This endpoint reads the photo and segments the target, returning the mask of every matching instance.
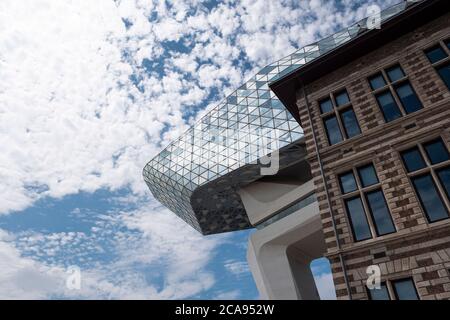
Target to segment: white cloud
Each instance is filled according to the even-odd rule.
[[[150,206],[144,206],[135,211],[114,213],[97,218],[97,226],[91,234],[76,232],[62,232],[45,234],[39,233],[20,235],[9,234],[0,229],[0,298],[9,299],[43,299],[54,297],[93,299],[97,298],[110,299],[179,299],[192,297],[212,288],[215,283],[214,273],[207,270],[208,262],[214,257],[216,248],[230,236],[226,235],[204,238],[178,218],[164,210],[160,213]],[[69,265],[81,263],[81,290],[69,290],[66,286],[67,273],[66,269]],[[89,261],[89,255],[100,253],[105,250],[114,250],[114,256],[110,262]],[[152,283],[162,281],[164,286],[160,287]]]
[[[57,288],[62,286],[63,282],[61,277],[61,270],[57,268],[51,268],[40,264],[32,259],[21,257],[20,253],[11,242],[12,237],[0,229],[0,299],[42,299],[55,292]]]
[[[238,290],[231,290],[233,291],[222,292],[216,295],[213,299],[216,300],[236,300],[240,298],[241,292]]]
[[[243,261],[239,261],[229,260],[230,261],[226,261],[225,265],[224,265],[227,270],[233,274],[237,276],[241,275],[250,271],[247,262]]]
[[[141,177],[143,165],[165,145],[188,128],[188,124],[210,101],[204,101],[214,88],[220,94],[212,99],[218,100],[238,86],[258,67],[289,54],[291,50],[332,32],[336,28],[362,17],[367,4],[348,0],[342,2],[343,9],[339,12],[332,1],[226,1],[209,12],[200,1],[175,1],[169,7],[165,1],[143,1],[82,0],[76,1],[30,0],[2,0],[0,7],[0,215],[24,209],[43,197],[62,197],[82,191],[91,192],[104,188],[115,189],[129,187],[133,197],[141,198],[149,193]],[[213,287],[215,279],[206,267],[224,236],[203,238],[166,210],[148,205],[137,211],[113,217],[105,214],[105,222],[92,228],[94,236],[112,240],[117,257],[111,265],[97,265],[83,271],[84,286],[80,293],[64,290],[65,266],[58,258],[62,254],[72,253],[82,259],[88,259],[83,255],[102,251],[97,239],[83,232],[73,233],[14,235],[0,232],[0,298],[44,298],[56,295],[113,298],[176,298],[192,296]],[[144,279],[142,273],[132,268],[136,264],[151,265],[155,263],[164,270],[162,288]],[[165,41],[182,41],[191,52],[183,53],[165,48]],[[242,262],[229,262],[227,269],[238,274],[246,270]],[[126,226],[126,231],[116,233],[106,227],[108,223]],[[150,60],[150,66],[142,66],[144,59]],[[385,6],[397,0],[380,1]],[[186,113],[193,114],[191,119],[183,118]]]
[[[165,2],[100,0],[96,1],[5,0],[0,3],[0,115],[0,191],[1,197],[0,212],[4,213],[25,208],[43,196],[61,197],[81,191],[91,192],[100,188],[115,189],[130,185],[133,192],[142,194],[147,191],[141,177],[142,166],[160,149],[160,143],[165,144],[188,128],[182,115],[192,107],[196,113],[212,88],[217,88],[222,95],[241,84],[244,79],[241,64],[246,60],[250,66],[260,66],[286,55],[297,46],[302,45],[364,15],[367,4],[357,4],[357,11],[351,10],[358,2],[344,1],[341,10],[332,1],[291,2],[255,1],[225,2],[208,12],[200,2],[176,2],[169,5]],[[192,51],[183,54],[165,50],[164,41],[183,39]],[[152,62],[156,69],[145,70],[141,65],[144,58]],[[188,74],[195,80],[184,80]],[[131,76],[140,83],[137,88]]]

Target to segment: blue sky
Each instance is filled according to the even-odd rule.
[[[370,4],[379,3],[383,8],[400,1],[313,0],[295,1],[287,0],[195,1],[101,0],[97,1],[5,0],[0,3],[0,207],[0,298],[47,299],[51,298],[116,299],[220,299],[257,299],[258,294],[245,261],[248,231],[203,237],[155,201],[147,189],[141,175],[143,166],[166,145],[184,131],[204,113],[263,66],[364,17]],[[333,298],[328,265],[322,261],[313,265],[323,297]],[[80,290],[71,290],[66,286],[67,268],[74,265],[81,269],[82,282]]]

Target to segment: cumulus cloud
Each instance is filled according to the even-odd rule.
[[[250,271],[248,265],[245,261],[241,261],[227,260],[224,266],[227,270],[233,274],[237,276],[241,275],[242,274],[247,273]]]
[[[239,85],[250,71],[285,55],[296,48],[364,16],[367,4],[348,0],[339,5],[330,1],[229,1],[219,4],[210,10],[200,2],[174,2],[169,5],[163,1],[61,1],[37,0],[19,1],[7,0],[0,3],[0,114],[0,142],[2,149],[0,156],[0,212],[8,212],[25,208],[43,196],[60,197],[82,191],[92,192],[100,188],[118,189],[129,184],[135,193],[146,192],[140,174],[143,166],[162,146],[186,129],[189,118],[206,106],[208,94],[215,88],[220,96]],[[168,42],[179,43],[167,47]]]
[[[364,16],[367,5],[377,3],[387,6],[397,1],[316,0],[306,1],[232,0],[219,3],[210,9],[203,1],[87,0],[72,1],[34,0],[2,0],[0,4],[0,178],[0,215],[22,210],[45,198],[61,198],[82,192],[91,193],[101,189],[117,190],[127,188],[130,194],[124,197],[133,200],[145,198],[149,204],[142,204],[138,210],[112,216],[105,213],[91,231],[58,232],[45,234],[36,231],[25,234],[0,233],[0,298],[42,298],[62,295],[71,296],[118,298],[178,298],[192,296],[213,286],[215,279],[206,267],[223,237],[202,238],[166,210],[153,206],[140,173],[146,162],[171,140],[181,134],[196,118],[237,87],[258,68],[288,54],[293,50],[330,33]],[[76,293],[62,289],[65,276],[65,263],[59,259],[70,254],[81,259],[91,259],[89,267],[83,271],[84,291]],[[163,269],[163,286],[147,281],[137,267],[150,266],[154,264]],[[94,256],[106,249],[98,242],[109,240],[115,257],[108,266],[99,265]],[[245,264],[231,260],[226,266],[231,273],[245,272]],[[236,292],[226,292],[223,296],[232,297]],[[118,231],[110,226],[120,226],[124,230]]]
[[[92,299],[98,298],[109,299],[179,299],[192,297],[211,288],[215,283],[214,273],[207,270],[207,264],[214,256],[215,251],[230,235],[204,238],[179,219],[165,210],[157,211],[152,206],[144,205],[137,210],[112,212],[94,217],[95,225],[90,232],[83,233],[75,232],[33,233],[13,234],[0,230],[0,267],[2,271],[0,278],[0,298],[17,299],[21,298],[40,299],[55,297]],[[73,265],[80,266],[81,276],[81,290],[71,290],[65,285],[69,275],[68,268]],[[107,260],[91,258],[106,251],[112,251]],[[81,214],[83,210],[77,210],[76,214]],[[161,282],[163,287],[154,283]]]

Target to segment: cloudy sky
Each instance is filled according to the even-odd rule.
[[[0,0],[0,298],[169,299],[186,298],[221,299],[256,299],[258,294],[245,261],[248,232],[202,237],[153,199],[141,176],[143,166],[166,145],[190,126],[200,114],[215,104],[263,66],[364,17],[370,4],[378,3],[383,8],[400,1],[318,0],[171,1],[127,0]],[[323,297],[332,298],[334,294],[326,263],[316,263],[313,268]],[[65,285],[73,265],[81,270],[81,288],[75,290]]]

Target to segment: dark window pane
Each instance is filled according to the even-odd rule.
[[[449,48],[450,50],[450,39],[448,40],[446,40],[445,43],[448,49]]]
[[[439,195],[435,185],[430,174],[418,177],[414,177],[412,180],[416,191],[418,193],[419,199],[424,209],[429,221],[432,222],[448,218],[448,213]]]
[[[438,68],[437,69],[437,70],[439,74],[449,90],[450,90],[450,64],[447,64],[443,66]]]
[[[441,183],[446,192],[447,196],[447,197],[450,201],[450,167],[442,169],[441,169],[437,171],[438,176]]]
[[[431,63],[434,63],[446,58],[447,56],[447,55],[440,45],[437,46],[430,49],[425,52],[428,58]]]
[[[357,198],[350,199],[345,201],[346,206],[349,216],[352,228],[356,241],[368,239],[372,237],[365,213],[361,200],[358,196]]]
[[[401,67],[399,66],[395,66],[386,70],[386,72],[390,81],[393,82],[403,78],[405,75]]]
[[[378,183],[378,179],[376,173],[376,172],[372,164],[369,164],[369,165],[358,168],[358,172],[362,186],[365,187]]]
[[[340,186],[341,184],[341,190],[343,194],[348,193],[357,190],[357,186],[355,178],[352,171],[339,176]]]
[[[374,76],[369,79],[370,85],[373,91],[374,90],[384,87],[386,84],[384,78],[381,73],[378,74]]]
[[[339,106],[344,105],[350,102],[348,95],[346,90],[344,90],[335,95],[335,97],[336,105]]]
[[[333,107],[331,99],[324,99],[326,100],[322,100],[319,104],[320,104],[320,108],[322,113],[326,113],[329,112],[333,110]]]
[[[414,283],[412,279],[405,279],[401,280],[398,280],[393,282],[393,286],[398,300],[419,300],[419,298],[416,291]]]
[[[396,92],[401,101],[406,113],[411,113],[419,110],[422,108],[422,104],[409,83],[405,83],[396,87]]]
[[[377,233],[378,236],[384,235],[386,234],[395,232],[395,228],[382,191],[378,190],[366,194],[367,201],[372,215]]]
[[[392,121],[400,117],[401,117],[401,113],[390,91],[380,94],[376,97],[380,107],[382,110],[385,120],[388,122]]]
[[[432,141],[425,144],[424,145],[425,150],[427,154],[428,158],[432,164],[435,164],[449,160],[449,154],[446,147],[441,139],[437,139],[437,140]]]
[[[425,167],[426,167],[425,161],[424,161],[422,156],[418,148],[416,147],[413,148],[406,151],[402,152],[402,158],[408,172],[411,172],[416,171]]]
[[[348,138],[350,138],[360,134],[361,133],[359,125],[355,114],[352,108],[347,110],[342,112],[341,115],[342,122],[346,133]]]
[[[338,119],[334,116],[324,120],[325,125],[327,132],[328,138],[331,145],[335,144],[341,141],[342,141],[342,136],[337,120]]]
[[[385,283],[381,283],[380,285],[380,289],[376,289],[376,288],[367,290],[369,291],[370,300],[390,300],[390,298],[387,287]]]

